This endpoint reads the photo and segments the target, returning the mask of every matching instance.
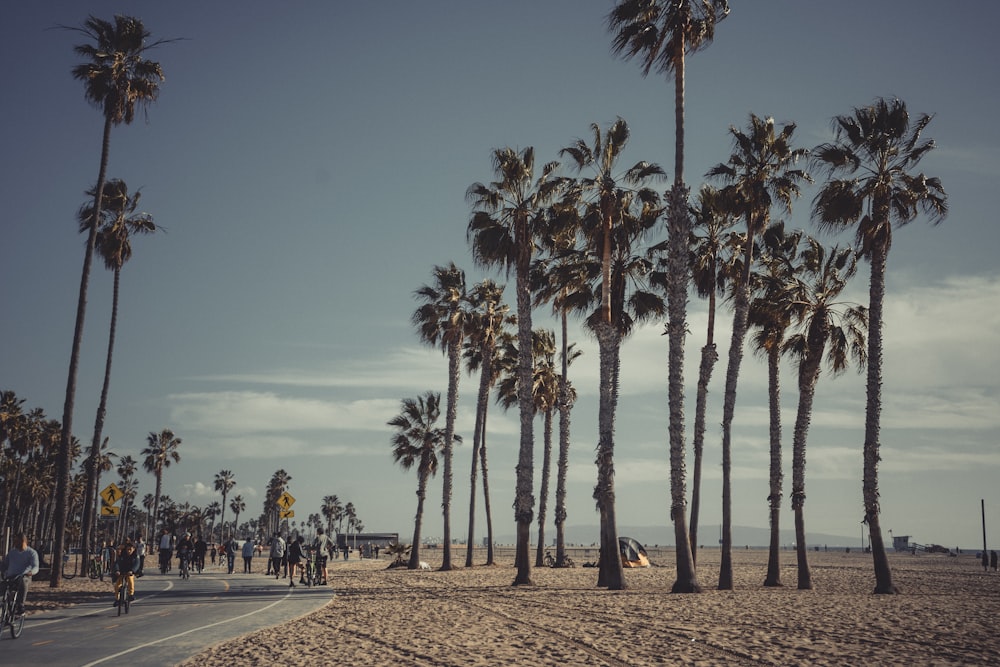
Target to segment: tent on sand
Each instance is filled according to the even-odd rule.
[[[628,537],[620,536],[618,542],[623,566],[629,568],[650,567],[651,565],[644,546],[635,539]]]

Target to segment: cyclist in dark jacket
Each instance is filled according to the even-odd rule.
[[[131,539],[126,539],[117,553],[113,566],[115,578],[115,599],[114,606],[118,606],[118,595],[123,583],[127,583],[127,591],[130,601],[134,600],[135,586],[135,573],[139,571],[140,557]]]

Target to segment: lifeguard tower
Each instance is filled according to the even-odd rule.
[[[893,535],[893,547],[896,552],[905,552],[910,551],[909,539],[911,537],[907,535],[902,536]]]

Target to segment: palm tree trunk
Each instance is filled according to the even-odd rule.
[[[696,408],[693,439],[693,463],[689,541],[692,551],[693,562],[696,563],[698,546],[697,534],[700,512],[700,492],[703,460],[704,438],[706,427],[707,402],[708,388],[713,370],[719,356],[712,338],[713,333],[710,327],[709,342],[702,347],[696,398]],[[710,322],[714,317],[710,315]]]
[[[415,518],[413,540],[407,569],[414,570],[419,567],[420,557],[420,545],[423,508],[426,495],[427,477],[427,473],[420,473],[418,477],[418,486],[417,495],[418,501],[417,510]]]
[[[442,509],[443,513],[443,556],[440,571],[449,571],[453,569],[451,559],[451,524],[450,517],[451,501],[453,490],[453,474],[452,470],[455,423],[457,415],[458,388],[460,376],[460,340],[456,337],[448,343],[449,371],[448,396],[446,411],[446,427],[444,448]]]
[[[486,425],[488,410],[488,403],[484,405],[483,418],[483,427],[481,436],[482,440],[480,458],[483,483],[484,508],[487,526],[487,558],[485,564],[490,566],[495,565],[494,539],[491,504],[488,477],[488,473],[486,439]]]
[[[566,506],[568,461],[570,429],[570,407],[568,384],[568,326],[566,313],[564,309],[561,314],[562,355],[561,372],[559,380],[559,448],[557,471],[555,519],[556,533],[556,566],[562,566],[565,562],[565,523],[567,515]]]
[[[728,359],[723,411],[722,470],[722,536],[720,572],[718,590],[733,590],[732,537],[732,510],[731,479],[732,456],[731,452],[732,436],[732,425],[735,409],[737,384],[743,353],[743,346],[747,328],[748,310],[748,291],[747,282],[745,279],[737,290],[732,335]],[[749,239],[748,248],[753,241]]]
[[[100,446],[109,392],[113,353],[116,331],[120,289],[120,268],[116,268],[114,272],[113,285],[113,298],[105,370],[99,404],[96,415],[90,455],[96,460],[100,455]],[[82,534],[87,535],[93,520],[94,511],[89,507],[85,507],[82,522]],[[89,488],[92,476],[88,474],[88,488],[84,498],[89,499],[93,497],[96,490],[96,480],[94,480],[93,489]],[[84,550],[84,564],[89,554]],[[97,222],[95,217],[95,227]]]
[[[527,220],[520,220],[516,225],[517,268],[516,275],[516,298],[518,321],[518,385],[517,390],[520,419],[520,437],[518,461],[516,468],[516,495],[514,504],[517,539],[515,561],[517,572],[513,585],[531,585],[531,564],[529,559],[530,527],[533,520],[534,501],[533,494],[533,421],[534,411],[532,391],[533,354],[532,341],[531,295],[529,281],[531,242],[527,232]]]
[[[624,590],[626,586],[619,550],[615,511],[614,466],[614,437],[615,393],[614,380],[617,376],[619,338],[612,324],[603,321],[597,328],[600,362],[599,438],[597,456],[597,484],[594,492],[601,518],[600,565],[597,585],[613,590]]]
[[[682,182],[676,181],[670,193],[669,214],[668,269],[670,280],[668,291],[668,389],[670,481],[671,497],[670,517],[674,525],[676,558],[676,579],[672,588],[673,592],[693,593],[702,590],[696,578],[695,563],[686,520],[686,477],[684,423],[684,375],[683,370],[685,337],[687,332],[687,295],[690,275],[688,254],[691,220],[688,211],[688,190]],[[682,83],[679,95],[683,95]]]
[[[484,348],[483,353],[484,360],[481,372],[474,429],[470,481],[469,519],[465,567],[473,567],[474,553],[475,520],[477,468],[479,464],[479,451],[481,446],[484,415],[484,405],[488,401],[490,365],[486,360],[491,358],[491,353]]]
[[[892,583],[892,575],[882,536],[878,517],[880,512],[878,484],[878,464],[880,460],[879,447],[883,346],[883,306],[885,290],[885,276],[888,250],[877,246],[872,253],[871,264],[868,344],[867,391],[863,478],[863,497],[865,509],[865,520],[868,524],[876,583],[874,593],[879,594],[891,594],[900,592]]]
[[[59,559],[65,549],[65,534],[70,476],[72,444],[72,424],[77,376],[84,324],[90,273],[97,232],[96,220],[89,231],[80,285],[75,326],[62,420],[62,427],[59,450],[57,459],[56,490],[55,531],[53,552]],[[101,158],[94,206],[95,216],[101,211],[105,178],[109,152],[112,123],[110,115],[106,115],[103,133]],[[55,567],[50,580],[50,587],[55,588],[60,586],[62,575],[61,568]]]
[[[769,476],[770,485],[768,498],[769,508],[770,541],[767,571],[764,583],[765,588],[782,586],[780,578],[780,511],[783,475],[782,470],[780,397],[780,349],[776,342],[768,348],[769,401],[770,447]]]
[[[543,459],[538,518],[538,538],[536,548],[536,559],[535,566],[540,567],[544,565],[545,534],[545,522],[547,510],[547,502],[551,469],[552,437],[552,408],[545,410],[543,418]]]
[[[798,590],[812,590],[811,574],[808,562],[804,520],[806,449],[807,438],[810,425],[815,390],[820,373],[827,332],[819,330],[809,333],[809,345],[806,358],[800,367],[799,384],[799,397],[793,441],[793,464],[792,505],[794,513],[798,575]]]

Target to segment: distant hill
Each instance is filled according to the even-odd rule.
[[[673,527],[669,525],[659,526],[625,526],[619,526],[619,535],[632,537],[648,547],[658,546],[672,546],[674,542]],[[732,531],[734,548],[751,547],[768,547],[770,539],[770,530],[766,528],[739,526],[733,526]],[[860,548],[860,534],[853,537],[842,536],[819,533],[807,533],[807,546],[849,547]],[[599,541],[599,526],[595,525],[566,526],[565,539],[568,544],[589,546]],[[702,547],[718,547],[721,527],[716,525],[699,526],[699,542]],[[795,542],[794,529],[780,530],[781,546],[792,546]],[[503,544],[513,544],[516,540],[515,535],[497,535],[497,542]],[[546,530],[546,541],[552,544],[555,539],[555,528],[550,526]]]

